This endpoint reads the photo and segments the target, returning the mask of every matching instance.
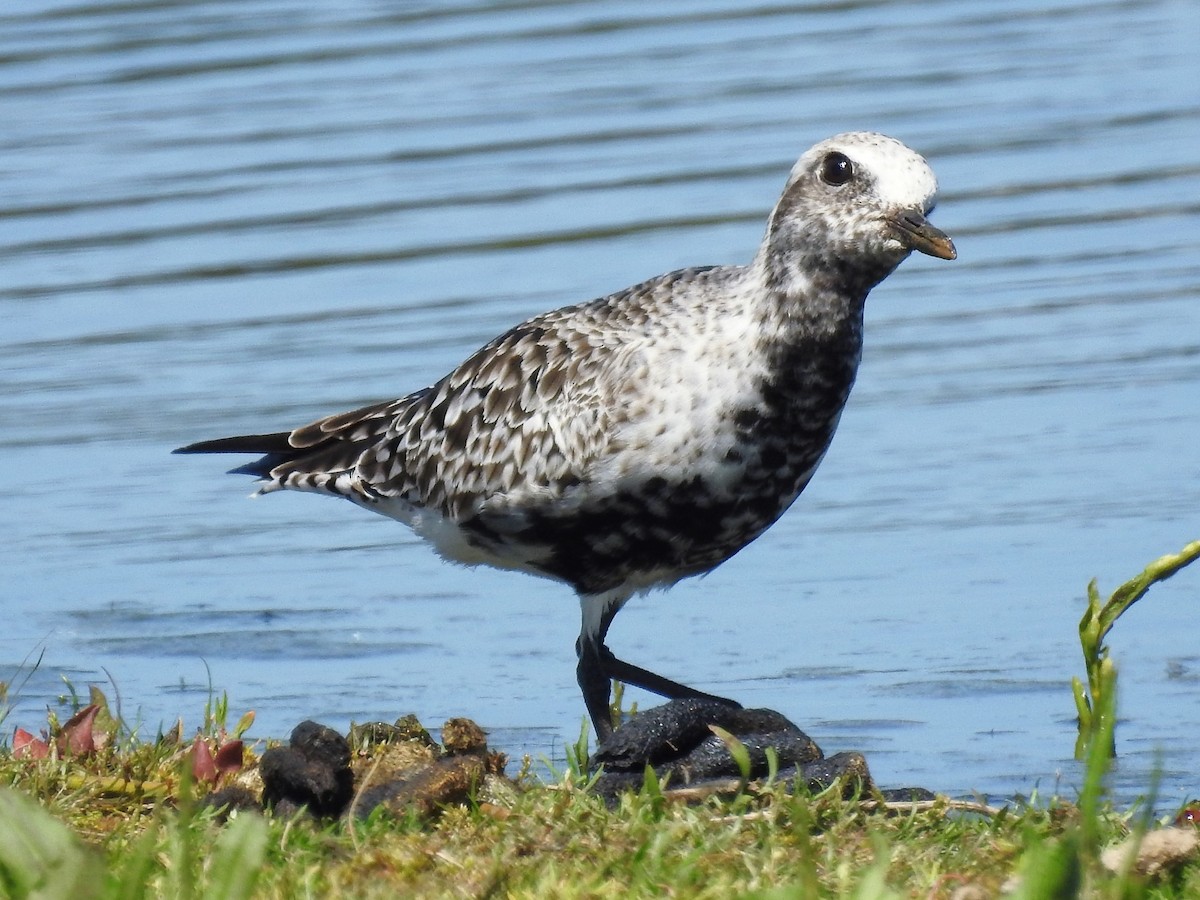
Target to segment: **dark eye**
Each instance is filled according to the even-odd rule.
[[[821,163],[820,176],[823,181],[834,186],[844,185],[854,177],[855,172],[853,162],[842,153],[834,151],[826,155]]]

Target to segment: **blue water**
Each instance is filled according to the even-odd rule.
[[[690,684],[787,713],[830,751],[863,750],[880,783],[1001,796],[1074,789],[1072,675],[1084,671],[1075,630],[1089,578],[1106,590],[1200,535],[1200,14],[1192,0],[745,5],[729,0],[653,6],[642,3],[96,2],[24,3],[0,12],[0,601],[0,674],[16,695],[4,727],[36,728],[68,688],[99,683],[148,734],[179,716],[196,726],[211,686],[259,716],[251,736],[283,736],[303,717],[338,726],[413,712],[432,726],[455,714],[477,718],[509,752],[558,757],[584,716],[573,675],[578,609],[569,589],[523,576],[447,566],[403,528],[340,503],[298,494],[248,501],[249,482],[221,475],[225,459],[171,457],[169,449],[202,438],[283,428],[429,384],[492,335],[540,310],[599,295],[674,267],[748,260],[794,157],[818,139],[854,127],[888,131],[928,156],[943,185],[935,221],[956,239],[957,262],[913,258],[871,296],[862,374],[830,454],[803,498],[769,534],[712,575],[630,603],[609,641],[619,655]],[[1165,804],[1200,793],[1200,566],[1153,590],[1116,628],[1109,644],[1122,672],[1117,793],[1135,797],[1160,767]]]

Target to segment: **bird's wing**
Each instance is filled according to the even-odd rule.
[[[631,413],[623,396],[630,382],[645,378],[644,346],[656,338],[655,317],[674,302],[677,290],[709,270],[691,269],[663,275],[610,296],[536,316],[489,342],[434,385],[404,397],[324,418],[289,432],[219,439],[191,445],[178,452],[255,452],[263,457],[232,471],[260,476],[265,482],[261,492],[290,489],[332,493],[365,503],[397,501],[410,507],[428,508],[460,520],[477,512],[483,502],[502,495],[508,503],[551,501],[586,480],[613,440],[614,431]]]
[[[394,499],[415,507],[432,508],[456,518],[472,514],[487,497],[521,491],[552,497],[584,478],[589,463],[608,441],[609,404],[607,371],[619,363],[628,348],[604,310],[596,308],[614,297],[537,316],[491,341],[434,385],[404,397],[325,417],[289,432],[239,436],[200,442],[179,449],[183,453],[257,452],[262,457],[231,471],[260,477],[265,483],[259,493],[288,489],[337,494],[365,503]]]
[[[610,438],[608,385],[628,346],[621,341],[604,341],[591,324],[590,304],[546,314],[523,323],[481,348],[443,379],[396,410],[383,434],[359,455],[353,472],[359,489],[373,496],[396,498],[423,507],[432,507],[457,518],[473,512],[482,501],[500,494],[526,493],[551,498],[585,478],[590,463],[604,448]]]

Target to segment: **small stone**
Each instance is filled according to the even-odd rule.
[[[442,743],[446,753],[450,755],[465,754],[481,754],[487,751],[486,734],[481,727],[471,720],[466,718],[452,718],[443,725],[442,732]]]
[[[1133,867],[1135,873],[1149,879],[1154,879],[1176,869],[1200,856],[1200,836],[1194,828],[1168,827],[1147,832],[1139,842],[1136,835],[1104,851],[1100,859],[1105,868],[1114,873],[1122,870],[1128,861],[1130,854],[1136,852]]]
[[[437,747],[437,743],[432,737],[429,732],[421,723],[415,714],[410,713],[396,720],[394,727],[403,740],[422,744],[431,748]]]
[[[415,715],[409,713],[392,724],[384,722],[371,722],[352,725],[349,734],[349,743],[359,750],[384,744],[405,743],[419,744],[431,748],[436,748],[437,744]]]
[[[471,792],[481,781],[485,773],[485,759],[478,755],[456,755],[437,760],[426,767],[416,771],[409,778],[390,781],[373,786],[368,785],[361,793],[353,811],[358,818],[365,818],[378,807],[383,806],[394,816],[401,817],[414,812],[422,816],[431,815],[446,805],[462,803],[469,799]]]

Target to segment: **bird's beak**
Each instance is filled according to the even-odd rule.
[[[898,239],[908,248],[941,259],[952,260],[956,258],[957,253],[953,243],[949,236],[931,224],[919,210],[904,210],[893,217],[890,221],[896,231]]]

